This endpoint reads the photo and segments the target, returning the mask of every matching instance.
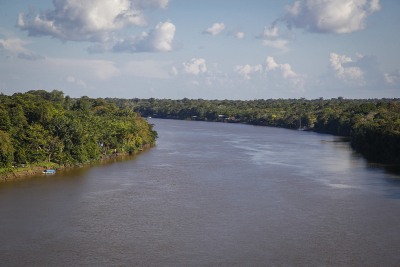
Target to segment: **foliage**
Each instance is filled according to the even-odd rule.
[[[0,95],[0,168],[8,168],[15,165],[31,164],[41,162],[55,163],[67,165],[87,162],[98,159],[102,154],[108,154],[116,152],[133,152],[139,150],[144,146],[154,144],[157,136],[151,125],[136,113],[126,108],[118,108],[112,103],[107,102],[102,99],[92,99],[85,97],[74,99],[67,97],[60,91],[55,90],[51,92],[40,90],[23,93],[18,93],[11,96]]]
[[[114,98],[94,99],[85,96],[78,99],[73,99],[56,90],[50,92],[39,90],[7,96],[0,94],[0,168],[6,168],[14,164],[20,164],[40,162],[54,162],[60,164],[70,164],[81,163],[97,159],[103,154],[117,152],[133,152],[139,150],[144,146],[154,144],[157,134],[143,117],[231,122],[296,129],[301,128],[307,130],[350,137],[352,147],[373,161],[400,164],[400,99],[367,99],[359,100],[338,98],[326,100],[322,98],[313,100],[299,99],[275,99],[243,101],[239,100],[193,100],[185,98],[180,100],[160,99],[118,99]]]
[[[359,151],[369,159],[380,162],[400,164],[400,99],[365,99],[359,100],[338,98],[326,100],[322,98],[313,100],[299,99],[276,99],[244,101],[238,100],[207,100],[199,99],[195,100],[185,99],[178,100],[162,99],[107,99],[108,102],[113,103],[120,107],[130,108],[144,116],[149,116],[161,118],[234,122],[238,122],[259,125],[281,127],[296,129],[300,128],[318,132],[350,137],[352,147]]]

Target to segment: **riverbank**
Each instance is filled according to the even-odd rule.
[[[173,100],[167,99],[153,99],[113,100],[115,104],[121,107],[133,106],[135,111],[145,117],[196,120],[232,122],[238,122],[256,125],[279,127],[291,129],[307,129],[311,131],[349,137],[353,149],[361,154],[367,159],[374,162],[385,164],[395,164],[400,166],[400,117],[400,99],[346,99],[341,98],[305,100],[307,99],[283,99],[233,100],[214,100],[192,99]]]
[[[77,168],[85,166],[89,166],[101,162],[105,162],[116,159],[131,155],[135,155],[144,151],[151,148],[151,145],[146,145],[136,152],[130,153],[121,152],[110,154],[105,155],[101,155],[99,159],[85,163],[74,164],[68,165],[61,165],[56,163],[48,162],[39,163],[33,164],[28,164],[25,166],[17,167],[13,167],[8,171],[0,172],[0,183],[4,183],[14,181],[28,179],[38,174],[42,174],[44,170],[49,169],[54,169],[57,171],[72,168]]]

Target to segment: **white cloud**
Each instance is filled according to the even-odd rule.
[[[280,67],[282,71],[282,75],[285,79],[290,78],[297,78],[298,76],[298,74],[293,71],[291,65],[286,63],[287,64],[281,64]]]
[[[284,51],[288,49],[287,46],[289,42],[288,40],[282,39],[278,39],[274,40],[263,40],[263,45],[275,48]]]
[[[183,71],[188,74],[190,74],[197,75],[201,73],[205,73],[207,70],[205,59],[201,58],[193,58],[188,62],[186,62],[182,64],[183,66]]]
[[[252,66],[248,64],[244,65],[239,65],[235,67],[235,72],[242,76],[245,80],[250,80],[251,78],[250,74],[257,72],[260,73],[263,71],[263,68],[261,64],[259,64]]]
[[[165,22],[163,23],[159,23],[155,28],[150,34],[150,38],[149,39],[151,47],[152,47],[157,51],[165,52],[173,50],[172,49],[172,44],[174,37],[176,28],[175,25],[169,22]]]
[[[23,52],[27,51],[26,50],[24,47],[25,42],[20,39],[16,38],[11,38],[13,39],[0,39],[0,47],[7,51],[8,51],[15,54]]]
[[[296,1],[291,5],[287,6],[284,19],[289,27],[303,28],[311,32],[344,34],[364,29],[367,17],[380,9],[380,5],[379,0],[306,0],[302,1]]]
[[[335,73],[336,77],[343,81],[348,82],[355,82],[360,85],[364,85],[364,73],[362,69],[358,66],[357,67],[357,62],[355,61],[351,58],[345,55],[340,55],[335,53],[331,53],[330,56],[330,60],[331,66]]]
[[[400,71],[397,71],[389,73],[384,73],[384,79],[387,84],[394,85],[400,83]]]
[[[136,6],[143,8],[151,7],[156,8],[167,8],[168,4],[169,4],[169,0],[139,0],[133,1],[131,2],[134,2]]]
[[[144,32],[138,37],[134,37],[122,39],[114,42],[116,43],[106,43],[100,46],[95,46],[89,49],[92,52],[103,52],[109,50],[117,52],[129,52],[133,53],[140,52],[168,52],[173,50],[173,42],[175,34],[176,28],[174,24],[170,22],[161,22],[156,25],[156,27],[148,32]]]
[[[225,24],[223,23],[214,23],[212,26],[203,31],[203,33],[208,34],[210,34],[214,36],[220,34],[225,28]]]
[[[18,38],[3,38],[5,39],[0,39],[0,50],[4,50],[8,55],[15,56],[22,59],[33,60],[44,58],[40,56],[31,51],[24,46],[28,44],[28,42]]]
[[[371,13],[374,12],[379,11],[381,8],[380,4],[380,0],[371,0],[369,10]]]
[[[266,38],[270,38],[277,37],[278,35],[278,31],[279,31],[278,27],[274,26],[276,25],[272,25],[269,27],[265,27],[263,32],[262,35],[262,36]]]
[[[266,70],[273,70],[279,67],[279,66],[275,61],[273,57],[269,56],[266,59]]]
[[[351,91],[359,89],[365,90],[365,92],[374,93],[383,92],[383,90],[390,90],[386,92],[391,94],[397,90],[400,83],[400,72],[397,70],[386,72],[382,72],[381,65],[377,58],[375,56],[363,55],[356,53],[355,56],[350,56],[333,52],[329,54],[330,73],[324,77],[330,79],[330,83],[336,84],[340,83],[340,87],[345,88]]]
[[[239,65],[235,66],[234,71],[238,74],[245,80],[251,80],[253,74],[258,73],[260,74],[267,73],[266,79],[272,81],[277,84],[286,84],[293,88],[297,91],[301,91],[303,89],[305,82],[305,76],[297,73],[293,69],[291,65],[287,63],[282,64],[277,62],[272,56],[268,56],[263,64],[249,65],[251,64]]]
[[[53,1],[54,9],[41,12],[37,14],[31,12],[27,14],[20,13],[17,22],[17,26],[23,30],[27,30],[30,36],[51,36],[63,40],[103,42],[108,40],[114,35],[115,31],[119,30],[127,26],[135,25],[136,26],[143,26],[148,23],[142,9],[150,7],[164,8],[168,5],[168,0],[154,0],[149,2],[145,0],[111,0],[107,1],[99,0],[78,1],[74,0],[58,0]]]
[[[235,37],[238,39],[243,39],[245,37],[245,33],[240,31],[239,31],[235,33]]]
[[[263,31],[259,36],[259,38],[263,40],[262,43],[264,46],[268,46],[274,48],[284,51],[288,50],[287,45],[289,44],[289,40],[288,39],[281,36],[279,32],[279,28],[277,27],[275,21],[271,26],[267,27],[266,28],[265,26]]]
[[[302,2],[300,1],[296,1],[292,4],[294,5],[288,5],[286,8],[287,12],[291,17],[295,17],[299,16],[302,10]]]
[[[305,80],[304,76],[297,73],[293,70],[291,65],[287,63],[282,63],[284,64],[277,63],[275,59],[271,56],[268,56],[265,61],[266,70],[267,72],[276,71],[280,71],[280,73],[281,77],[290,82],[291,85],[297,89],[302,89],[304,86]]]

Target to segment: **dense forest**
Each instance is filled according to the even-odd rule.
[[[142,115],[160,118],[217,121],[246,123],[254,125],[272,126],[306,130],[342,136],[349,137],[352,147],[358,151],[371,161],[383,163],[400,164],[400,99],[373,99],[353,100],[340,98],[332,99],[318,99],[314,100],[298,99],[278,99],[243,101],[237,100],[207,100],[199,99],[195,100],[185,99],[179,100],[157,99],[105,99],[111,103],[115,103],[117,106],[134,110]]]
[[[50,92],[39,90],[25,93],[17,93],[11,96],[0,94],[0,174],[11,170],[13,166],[19,166],[29,164],[54,163],[61,165],[71,165],[85,163],[98,159],[103,155],[121,152],[134,152],[146,146],[154,144],[158,134],[152,129],[152,125],[131,109],[125,108],[119,108],[114,104],[101,99],[92,99],[84,96],[78,99],[73,99],[56,90]]]
[[[77,99],[71,98],[56,90],[49,92],[41,90],[18,93],[11,96],[0,94],[0,173],[10,171],[12,167],[28,164],[54,163],[61,165],[71,165],[89,162],[98,159],[103,155],[119,152],[135,152],[146,146],[154,144],[157,134],[143,117],[228,122],[306,130],[349,137],[352,147],[371,161],[383,163],[400,164],[400,99],[372,99],[354,100],[341,98],[308,100],[304,99],[277,99],[242,101],[238,100],[191,100],[186,98],[181,100],[159,99],[133,99],[101,98],[93,99],[85,96]]]

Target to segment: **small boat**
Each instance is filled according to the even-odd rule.
[[[43,173],[46,174],[54,174],[57,172],[53,169],[46,169],[48,170],[44,170]]]

